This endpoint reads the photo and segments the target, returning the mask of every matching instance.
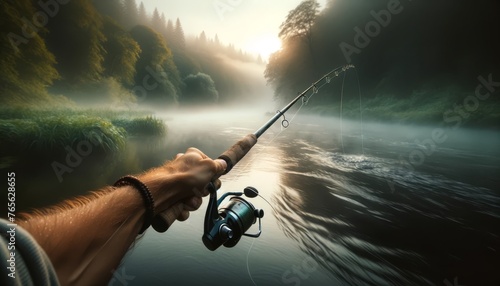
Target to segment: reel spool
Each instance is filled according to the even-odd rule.
[[[228,192],[223,195],[217,201],[217,195],[215,189],[211,183],[209,187],[210,196],[204,223],[204,233],[202,237],[203,244],[210,250],[214,251],[222,245],[229,248],[235,246],[243,235],[256,238],[259,237],[262,232],[261,218],[265,215],[263,209],[257,209],[249,202],[240,196],[244,195],[251,198],[258,197],[258,191],[252,187],[245,188],[243,192]],[[257,221],[257,217],[259,222],[259,231],[254,234],[249,234],[245,232]],[[229,195],[233,195],[228,202],[219,208],[224,199]]]

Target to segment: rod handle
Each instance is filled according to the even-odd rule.
[[[223,174],[227,174],[250,150],[257,142],[257,137],[253,134],[248,134],[237,142],[217,158],[224,160],[227,164],[227,168]],[[174,222],[176,218],[169,217],[166,213],[161,213],[156,215],[153,221],[152,225],[154,229],[158,232],[162,233],[168,230],[169,226]],[[218,177],[214,177],[213,180],[219,179]]]
[[[227,168],[223,174],[227,174],[250,150],[257,142],[257,137],[253,134],[248,134],[223,153],[217,158],[224,160],[227,164]]]
[[[169,216],[167,211],[166,211],[162,213],[158,213],[154,218],[152,224],[153,229],[159,233],[163,233],[167,231],[171,224],[173,224],[176,219]]]

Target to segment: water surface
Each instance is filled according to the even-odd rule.
[[[500,200],[499,188],[500,160],[500,135],[494,132],[471,130],[444,130],[448,138],[444,142],[427,147],[421,142],[431,137],[436,127],[413,127],[403,126],[344,122],[341,129],[337,119],[304,116],[296,118],[291,127],[283,132],[278,124],[265,134],[251,153],[229,174],[223,178],[223,187],[220,192],[241,190],[246,186],[255,186],[272,205],[259,198],[251,200],[256,206],[265,210],[263,235],[257,240],[244,237],[236,247],[231,249],[221,248],[214,252],[206,250],[200,240],[205,206],[187,222],[174,225],[165,235],[149,231],[123,265],[138,277],[132,283],[172,283],[177,285],[445,285],[448,280],[452,285],[455,279],[463,285],[495,285],[500,281],[495,272],[500,266],[499,250]],[[241,137],[252,132],[265,121],[266,116],[238,114],[213,114],[177,116],[170,120],[166,154],[172,156],[189,146],[197,146],[214,158]],[[416,151],[421,150],[425,156],[419,158]]]
[[[185,222],[175,224],[165,233],[157,233],[151,228],[125,258],[119,270],[127,273],[126,285],[454,285],[455,281],[460,285],[500,285],[500,237],[500,133],[492,131],[443,129],[447,139],[430,146],[426,140],[431,138],[436,126],[421,127],[349,122],[326,117],[298,116],[286,131],[277,124],[264,134],[251,152],[227,175],[222,177],[223,187],[219,192],[240,191],[247,186],[257,187],[263,198],[249,199],[258,208],[264,209],[263,234],[259,239],[244,237],[236,247],[228,249],[223,247],[213,252],[206,249],[201,240],[206,203]],[[131,138],[127,152],[111,158],[89,157],[60,183],[49,164],[19,171],[19,202],[24,209],[46,205],[113,183],[118,177],[157,166],[191,146],[196,147],[215,158],[240,138],[261,126],[270,117],[263,112],[234,112],[206,111],[161,115],[168,126],[168,136],[160,139]],[[115,279],[111,284],[120,285],[120,281]]]

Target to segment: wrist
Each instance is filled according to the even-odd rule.
[[[138,179],[144,183],[148,187],[153,198],[155,202],[155,208],[157,214],[162,212],[166,210],[174,204],[180,199],[177,191],[178,187],[177,186],[180,181],[179,175],[169,174],[165,171],[155,170],[156,171],[151,171],[142,175],[138,176]]]
[[[153,219],[156,214],[155,209],[155,202],[153,197],[147,185],[137,178],[133,176],[124,176],[115,182],[114,186],[116,187],[129,186],[136,190],[140,195],[142,199],[145,212],[144,213],[144,221],[140,231],[139,232],[141,235],[152,223]]]

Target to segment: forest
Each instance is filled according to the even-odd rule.
[[[2,32],[1,43],[0,82],[2,89],[1,106],[52,106],[74,104],[110,105],[127,107],[150,106],[165,108],[182,105],[228,103],[252,89],[252,84],[241,72],[227,62],[231,61],[262,64],[262,59],[247,54],[231,45],[222,45],[217,36],[209,37],[202,30],[198,37],[185,37],[180,19],[170,20],[156,9],[151,13],[147,12],[143,3],[137,4],[135,0],[101,0],[43,1],[22,0],[18,1],[1,1]]]
[[[196,105],[209,106],[229,103],[243,105],[253,94],[260,78],[248,76],[240,64],[263,66],[265,60],[246,53],[232,44],[223,44],[216,35],[207,35],[203,30],[196,36],[185,36],[181,19],[170,19],[158,10],[146,11],[145,5],[134,0],[81,0],[17,1],[7,0],[0,3],[2,35],[0,39],[0,101],[5,130],[17,130],[13,127],[20,118],[26,119],[34,113],[25,109],[42,108],[53,110],[58,108],[111,107],[120,110],[133,110],[153,107],[160,110]],[[500,20],[495,14],[500,7],[499,1],[483,0],[477,3],[446,0],[435,3],[421,1],[405,2],[394,0],[363,1],[331,0],[322,8],[316,0],[304,0],[283,19],[279,34],[283,47],[270,56],[263,76],[274,90],[274,98],[280,104],[290,99],[332,68],[348,63],[356,65],[355,73],[348,73],[345,78],[325,87],[325,96],[318,96],[310,104],[308,111],[316,114],[338,116],[341,109],[346,117],[395,122],[440,123],[452,117],[475,91],[479,77],[497,83],[500,73],[500,42],[494,40]],[[471,126],[497,127],[500,120],[500,98],[492,95],[465,117]],[[77,116],[86,116],[87,111],[76,111]],[[155,122],[153,130],[160,125]]]
[[[345,79],[344,115],[359,119],[361,111],[365,119],[412,123],[438,123],[446,121],[446,112],[468,103],[466,99],[475,93],[481,77],[498,83],[500,79],[500,41],[495,40],[500,24],[500,18],[496,15],[500,8],[500,2],[490,0],[474,1],[418,1],[378,0],[374,1],[356,0],[329,0],[326,7],[321,7],[316,0],[305,0],[289,13],[280,28],[280,36],[283,48],[271,56],[264,76],[275,90],[275,99],[287,101],[324,74],[335,67],[348,63],[356,66],[356,73],[348,73]],[[491,95],[487,101],[479,101],[479,105],[467,119],[471,125],[486,127],[499,127],[500,117],[500,96]],[[312,112],[338,116],[342,83],[342,77],[335,84],[326,86],[328,96],[319,96],[310,102]],[[357,80],[359,80],[362,97],[362,107],[360,112],[359,94]],[[475,101],[469,105],[476,107]]]
[[[0,143],[0,168],[20,165],[36,157],[45,163],[58,156],[63,156],[68,148],[75,148],[78,142],[95,142],[94,150],[99,150],[96,154],[117,154],[126,147],[125,142],[132,137],[152,136],[160,138],[168,132],[164,121],[155,116],[154,112],[197,106],[214,106],[244,101],[255,93],[255,85],[263,83],[262,76],[248,76],[245,66],[264,68],[262,59],[244,52],[233,45],[221,43],[217,35],[209,36],[202,30],[198,36],[185,36],[180,19],[169,19],[157,9],[151,12],[146,10],[143,3],[138,4],[135,0],[73,0],[69,1],[57,0],[42,1],[26,0],[0,2],[0,20],[1,24],[0,53],[0,135],[3,139]]]

